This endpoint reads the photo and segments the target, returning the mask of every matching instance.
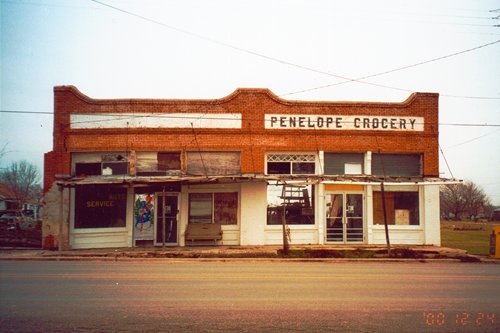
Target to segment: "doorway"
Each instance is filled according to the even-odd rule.
[[[156,221],[157,221],[155,229],[155,245],[161,245],[164,243],[163,239],[165,238],[165,244],[170,246],[174,245],[178,245],[178,195],[169,193],[156,193]],[[162,212],[164,208],[165,212]]]
[[[344,192],[342,193],[331,193],[326,195],[326,242],[331,243],[362,243],[364,240],[364,224],[363,193],[352,193]]]

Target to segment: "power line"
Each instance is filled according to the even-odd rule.
[[[345,82],[334,84],[335,85],[354,81],[363,84],[401,91],[412,92],[412,90],[395,87],[364,81],[361,80],[363,79],[376,76],[420,65],[426,63],[439,60],[456,55],[491,45],[495,44],[500,42],[499,40],[479,46],[475,48],[463,51],[450,55],[433,59],[416,64],[407,66],[377,74],[370,75],[359,79],[354,79],[306,66],[294,63],[281,59],[273,57],[247,49],[227,43],[196,33],[181,29],[133,12],[96,0],[89,0],[91,1],[114,10],[169,29],[220,45],[241,52],[285,65],[312,72],[338,78],[345,80]],[[467,96],[464,98],[496,99],[500,99],[495,97],[483,97]],[[300,92],[294,92],[288,94],[295,94]],[[283,94],[279,96],[289,95],[287,94]],[[450,95],[449,97],[459,97]]]
[[[484,137],[488,136],[497,132],[500,131],[500,129],[496,129],[498,130],[493,131],[477,137],[473,138],[457,144],[444,148],[446,149],[450,149],[467,144],[468,143],[472,142]]]
[[[496,40],[496,41],[480,45],[476,47],[453,53],[443,56],[420,62],[377,73],[361,77],[355,79],[351,79],[336,83],[332,84],[325,85],[288,93],[280,94],[280,96],[284,96],[289,95],[311,91],[330,87],[347,83],[355,81],[360,82],[358,81],[373,77],[379,76],[414,67],[445,59],[462,54],[483,48],[500,42],[500,40]],[[454,97],[470,98],[487,99],[500,99],[500,97],[487,97],[465,96],[450,95],[440,94],[441,96]],[[378,86],[386,88],[407,91],[412,91],[408,89],[403,89],[384,85],[376,85]]]
[[[90,123],[120,120],[128,120],[138,118],[157,118],[176,119],[197,120],[201,119],[208,120],[235,120],[235,117],[221,117],[199,116],[189,117],[189,113],[184,116],[172,116],[167,113],[160,113],[156,115],[149,114],[145,115],[136,114],[127,115],[107,114],[99,113],[98,116],[103,117],[111,117],[108,119],[90,120],[74,122],[71,122],[66,125],[85,123]],[[500,124],[476,123],[437,123],[437,125],[444,126],[454,126],[477,127],[500,127]],[[41,112],[17,110],[0,110],[0,113],[8,113],[31,114],[39,114],[54,115],[54,112]],[[425,123],[415,122],[415,124],[434,125],[429,122]],[[349,124],[354,123],[353,121],[342,121],[341,123]],[[262,120],[256,119],[252,119],[248,121],[261,122]],[[313,123],[319,122],[316,120],[311,120],[308,122]],[[94,115],[96,114],[89,113],[88,115]],[[328,114],[324,114],[324,116],[329,116]],[[208,112],[203,115],[208,115]],[[264,120],[265,122],[271,120]],[[363,118],[363,115],[359,116]]]
[[[39,111],[34,111],[16,110],[0,110],[0,113],[13,113],[30,114],[38,114],[53,115],[54,113],[55,112]]]

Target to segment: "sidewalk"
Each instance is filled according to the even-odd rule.
[[[39,249],[13,248],[0,248],[0,260],[108,260],[112,261],[127,260],[162,259],[217,261],[224,260],[296,260],[319,261],[428,261],[443,260],[465,262],[483,262],[500,263],[500,260],[470,255],[464,250],[433,246],[392,246],[391,251],[392,255],[389,259],[385,246],[367,245],[291,245],[288,257],[282,254],[282,246],[214,246],[164,247],[93,249],[83,250],[51,251]]]

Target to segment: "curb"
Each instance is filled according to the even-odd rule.
[[[424,258],[415,259],[407,258],[317,258],[226,258],[222,257],[206,258],[159,258],[147,257],[139,258],[118,256],[114,257],[106,256],[40,256],[27,256],[25,257],[0,257],[0,261],[94,261],[117,262],[130,262],[137,261],[142,262],[147,261],[176,263],[177,262],[187,262],[191,263],[202,262],[307,262],[330,263],[337,263],[354,262],[367,263],[371,262],[378,263],[469,263],[500,264],[500,261],[489,259],[480,259],[474,262],[468,262],[458,258],[438,258],[440,259]]]

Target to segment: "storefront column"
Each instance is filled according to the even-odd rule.
[[[321,245],[325,244],[325,227],[326,223],[325,198],[325,188],[324,184],[320,183],[317,187],[316,198],[318,198],[315,209],[315,223],[317,224],[318,236],[318,244]]]
[[[267,182],[252,182],[250,183],[241,183],[241,196],[240,239],[240,245],[265,245],[265,229],[267,222]]]
[[[423,212],[424,224],[424,244],[429,245],[441,246],[440,221],[440,215],[439,192],[439,185],[426,185],[422,186],[423,198],[421,202],[421,208]]]
[[[367,185],[366,188],[366,196],[365,194],[366,202],[366,211],[365,215],[366,231],[366,244],[373,244],[373,186],[371,185]]]
[[[133,237],[134,225],[134,203],[135,205],[134,198],[134,189],[133,187],[129,187],[128,189],[127,187],[127,194],[126,215],[126,219],[127,239],[128,247],[133,247],[134,245]]]

